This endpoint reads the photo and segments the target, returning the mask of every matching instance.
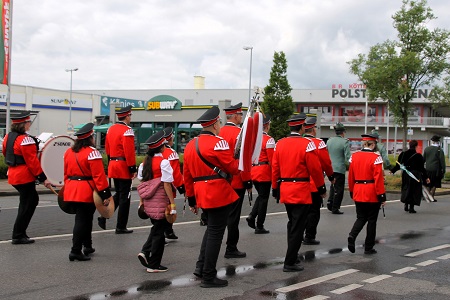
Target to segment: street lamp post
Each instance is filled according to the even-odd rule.
[[[71,126],[71,120],[72,104],[72,74],[73,72],[78,70],[78,68],[73,68],[75,69],[67,69],[64,71],[69,72],[70,72],[70,91],[69,108],[69,123]]]
[[[247,106],[250,106],[251,96],[251,85],[252,69],[252,53],[253,47],[251,46],[244,46],[243,49],[246,50],[250,50],[250,63],[249,86],[249,98],[248,96],[249,105]]]

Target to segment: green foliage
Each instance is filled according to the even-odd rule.
[[[358,77],[367,87],[368,100],[373,101],[381,99],[389,103],[389,110],[393,113],[396,123],[403,127],[403,148],[406,149],[408,118],[411,113],[411,101],[418,88],[428,87],[434,83],[440,81],[450,68],[448,57],[450,53],[450,47],[449,42],[450,32],[438,28],[430,29],[429,22],[436,19],[426,0],[415,1],[403,0],[403,4],[400,10],[393,15],[393,26],[398,30],[397,41],[386,41],[371,47],[368,54],[359,54],[358,57],[348,62],[350,66],[350,72]],[[447,82],[450,88],[450,78]],[[437,102],[440,98],[435,98]]]
[[[271,116],[271,128],[269,134],[276,140],[285,137],[289,134],[289,128],[286,121],[294,113],[294,107],[293,100],[290,94],[292,89],[287,78],[287,61],[284,52],[275,52],[274,54],[273,65],[270,74],[269,84],[264,89],[264,101],[261,105],[264,113]]]
[[[1,153],[0,155],[0,179],[5,179],[7,178],[6,173],[7,175],[7,166],[5,162],[4,156]]]

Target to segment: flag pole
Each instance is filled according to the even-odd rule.
[[[6,102],[7,106],[6,111],[6,117],[5,121],[6,127],[6,132],[7,134],[10,130],[10,114],[11,116],[10,110],[11,80],[11,61],[12,39],[12,20],[13,0],[9,0],[9,9],[8,32],[6,33],[5,31],[5,36],[7,35],[8,37],[8,51],[7,64],[8,68],[7,73],[7,89]]]

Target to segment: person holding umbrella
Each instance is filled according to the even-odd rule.
[[[422,179],[423,177],[428,184],[430,182],[423,164],[423,156],[415,151],[418,144],[417,140],[411,140],[409,143],[409,149],[401,153],[395,166],[391,169],[391,173],[393,174],[400,169],[404,170],[402,173],[401,200],[404,204],[404,210],[410,213],[416,213],[413,206],[420,206],[422,195]]]

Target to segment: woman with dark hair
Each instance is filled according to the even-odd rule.
[[[102,200],[104,205],[108,205],[112,198],[107,179],[104,170],[102,156],[95,147],[94,138],[93,123],[88,123],[79,130],[75,135],[77,138],[73,146],[66,151],[64,155],[64,202],[71,202],[76,213],[73,231],[72,247],[69,256],[69,261],[85,261],[90,260],[89,255],[96,251],[92,246],[92,234],[93,216],[96,209],[93,198],[93,190],[97,191]]]
[[[51,185],[43,171],[37,156],[38,152],[38,143],[37,139],[28,134],[31,124],[30,112],[25,111],[11,117],[12,122],[11,127],[11,132],[6,135],[3,142],[2,149],[6,164],[8,165],[8,183],[12,185],[19,193],[19,199],[20,199],[17,217],[13,228],[12,239],[12,244],[30,244],[36,242],[29,238],[26,231],[37,206],[39,201],[39,196],[36,190],[36,179],[43,183],[48,189]]]
[[[416,148],[419,143],[415,140],[411,140],[409,143],[409,149],[401,153],[395,166],[391,169],[391,173],[393,174],[400,169],[400,164],[403,164],[418,180],[414,179],[404,171],[402,173],[401,200],[404,204],[404,210],[410,213],[416,213],[413,206],[420,206],[422,195],[422,181],[424,178],[428,184],[429,182],[426,171],[424,167],[423,158],[421,154],[416,152]]]
[[[153,225],[147,240],[143,246],[141,251],[138,255],[141,264],[147,268],[147,272],[153,273],[166,272],[168,268],[161,265],[162,257],[164,252],[165,236],[164,232],[170,225],[165,216],[166,207],[170,204],[171,208],[170,214],[176,214],[176,209],[174,199],[173,174],[173,170],[168,160],[163,158],[163,153],[165,149],[164,131],[160,131],[153,135],[144,143],[148,145],[148,150],[147,155],[143,163],[142,176],[142,182],[138,188],[138,192],[141,198],[140,205],[144,205],[145,211],[150,218]],[[150,196],[149,189],[145,188],[149,181],[160,178],[160,182],[154,194]]]

